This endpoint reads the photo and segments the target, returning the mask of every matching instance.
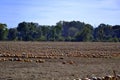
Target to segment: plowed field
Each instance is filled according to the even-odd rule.
[[[77,78],[81,78],[95,76],[100,76],[111,75],[114,73],[111,71],[115,70],[117,74],[120,74],[120,43],[114,43],[90,42],[92,43],[88,42],[0,42],[0,80],[72,80]]]

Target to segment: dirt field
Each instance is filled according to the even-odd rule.
[[[107,75],[113,75],[113,72],[111,71],[115,70],[117,74],[120,74],[120,43],[104,43],[98,42],[100,43],[92,42],[94,43],[84,42],[85,43],[77,42],[0,42],[0,80],[72,80],[78,78],[91,77],[95,76],[99,77]],[[39,62],[38,60],[43,60],[43,62],[41,61]]]

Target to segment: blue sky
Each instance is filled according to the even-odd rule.
[[[74,21],[79,21],[91,24],[94,26],[98,26],[100,23],[104,23],[112,25],[119,24],[120,24],[120,0],[0,0],[0,23],[5,23],[9,26],[7,27],[17,27],[18,23],[25,21],[28,22],[36,22],[42,25],[55,25],[56,23],[57,22],[61,20],[67,21],[71,21],[76,20]]]

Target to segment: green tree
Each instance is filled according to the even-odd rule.
[[[19,33],[19,37],[18,35],[19,39],[22,39],[24,41],[31,41],[35,40],[36,36],[35,37],[36,33],[36,28],[38,25],[39,24],[35,23],[30,22],[32,23],[26,22],[21,22],[23,23],[19,23],[17,29]]]
[[[104,24],[100,24],[96,29],[95,27],[94,33],[94,37],[95,41],[102,41],[106,42],[107,41],[111,41],[113,39],[110,39],[114,37],[112,37],[113,35],[113,33],[112,26]]]
[[[8,40],[12,41],[13,40],[17,40],[17,35],[18,33],[16,28],[10,28],[8,31]]]
[[[113,37],[115,37],[120,38],[120,25],[114,25],[116,26],[112,26],[112,32],[113,34],[112,33]]]
[[[0,23],[0,40],[6,40],[7,38],[8,31],[7,26],[8,25]]]
[[[62,35],[62,26],[61,25],[57,25],[55,26],[54,26],[53,30],[54,34],[54,38],[56,41],[60,41],[63,40]]]
[[[119,38],[115,37],[114,37],[112,41],[117,42],[119,42]]]
[[[91,25],[87,24],[86,24],[81,32],[79,32],[76,36],[76,41],[86,41],[84,42],[88,41],[92,41],[93,39],[93,34],[92,36],[93,31],[93,27]]]
[[[49,26],[41,26],[41,36],[39,36],[43,39],[45,40],[43,41],[47,41],[48,40],[48,36],[49,32],[50,31]]]

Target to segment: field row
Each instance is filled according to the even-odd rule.
[[[73,42],[65,42],[67,43],[63,42],[0,42],[0,56],[22,56],[25,52],[26,56],[36,57],[35,56],[41,57],[39,56],[66,56],[83,57],[110,57],[114,56],[115,57],[120,56],[120,43],[93,43],[85,42],[87,43]]]

